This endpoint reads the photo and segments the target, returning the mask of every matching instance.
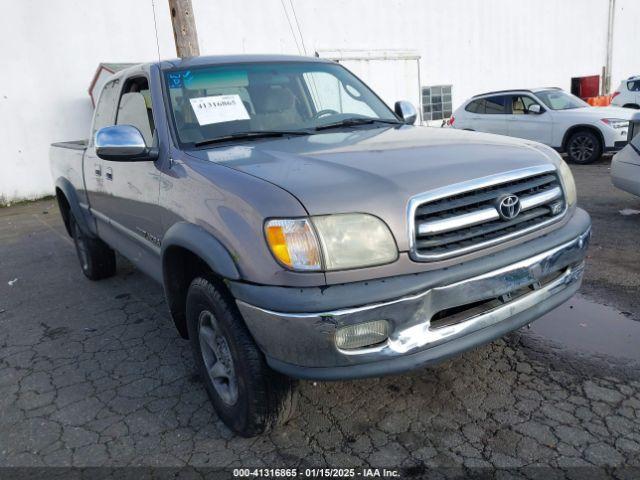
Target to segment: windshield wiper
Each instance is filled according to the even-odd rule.
[[[403,123],[395,120],[389,120],[370,118],[348,118],[340,121],[319,126],[315,128],[316,131],[337,128],[348,126],[367,125],[365,124],[381,123],[399,125]]]
[[[304,130],[274,130],[268,131],[255,131],[239,132],[210,139],[201,141],[194,144],[196,147],[240,139],[256,139],[274,137],[280,137],[292,135],[310,135],[311,132]]]

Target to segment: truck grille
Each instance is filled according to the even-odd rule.
[[[553,167],[544,167],[526,171],[507,176],[501,175],[480,180],[474,185],[469,182],[434,192],[413,199],[410,206],[413,245],[410,253],[414,259],[422,261],[444,259],[481,249],[540,228],[561,218],[566,210],[561,184]]]

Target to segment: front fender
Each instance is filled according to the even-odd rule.
[[[186,323],[186,298],[189,285],[193,278],[194,256],[196,261],[196,266],[203,262],[215,274],[223,279],[237,280],[241,278],[239,271],[231,255],[224,245],[211,234],[200,226],[186,222],[179,222],[170,227],[163,239],[161,249],[163,284],[168,305],[176,327],[183,338],[188,338],[188,331]]]
[[[197,225],[186,222],[180,222],[173,225],[166,233],[162,242],[161,254],[163,265],[163,272],[166,271],[165,267],[167,259],[166,256],[172,247],[179,247],[187,250],[193,253],[202,259],[210,267],[213,272],[222,277],[233,280],[239,280],[241,277],[235,262],[229,252],[220,241],[219,241],[210,233],[201,227]]]

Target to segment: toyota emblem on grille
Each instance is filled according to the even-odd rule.
[[[520,199],[515,195],[511,194],[507,194],[498,198],[497,203],[497,208],[498,212],[503,220],[507,221],[513,219],[520,213],[521,207]]]

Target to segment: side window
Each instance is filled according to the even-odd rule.
[[[522,96],[525,109],[527,109],[528,110],[531,105],[538,104],[534,99],[528,96]]]
[[[634,80],[636,81],[631,81],[627,82],[627,87],[629,91],[640,91],[640,80]]]
[[[137,128],[141,133],[147,146],[151,146],[153,142],[154,125],[152,111],[151,97],[147,79],[145,78],[135,78],[127,81],[123,89],[119,102],[116,120],[116,125],[131,125]]]
[[[507,99],[508,97],[503,95],[501,96],[494,96],[485,98],[485,114],[503,114],[507,113],[506,109]]]
[[[522,115],[526,113],[525,105],[524,104],[523,97],[521,96],[513,96],[512,99],[512,111],[511,113],[515,115]]]
[[[104,86],[95,109],[93,127],[90,141],[92,143],[96,132],[100,129],[114,124],[114,110],[119,81],[115,80],[107,83]]]
[[[465,109],[467,111],[471,113],[484,113],[485,111],[485,103],[484,99],[478,99],[480,100],[475,100],[469,103]]]
[[[512,114],[516,115],[527,114],[530,106],[538,103],[530,97],[525,95],[514,95],[512,98]]]

